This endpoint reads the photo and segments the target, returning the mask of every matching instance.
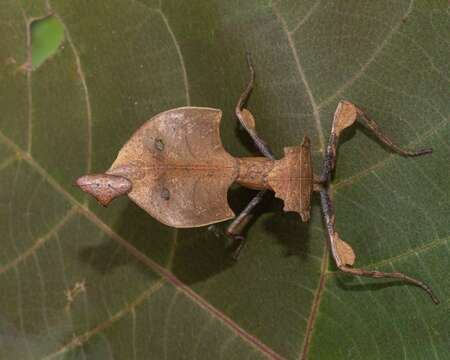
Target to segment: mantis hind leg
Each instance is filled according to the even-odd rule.
[[[332,202],[329,196],[327,189],[322,189],[320,192],[322,207],[327,228],[328,235],[331,246],[332,255],[339,270],[343,272],[358,276],[377,278],[391,278],[400,280],[417,286],[426,291],[435,304],[439,304],[439,301],[429,286],[423,282],[419,280],[399,272],[383,272],[375,270],[368,270],[361,268],[352,267],[352,262],[348,263],[345,258],[345,254],[339,247],[339,242],[342,242],[335,229],[335,217]]]

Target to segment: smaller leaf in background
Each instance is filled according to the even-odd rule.
[[[32,59],[32,69],[35,70],[51,56],[55,53],[62,42],[64,38],[64,28],[55,16],[50,16],[43,19],[33,21],[31,24],[31,37]]]

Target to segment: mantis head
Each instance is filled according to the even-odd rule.
[[[76,184],[78,186],[85,192],[90,194],[102,205],[106,207],[111,201],[120,196],[129,193],[132,189],[132,184],[130,180],[125,177],[121,176],[105,174],[89,174],[81,177],[77,179]]]

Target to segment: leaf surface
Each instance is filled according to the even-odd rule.
[[[178,1],[174,0],[48,1],[5,0],[0,15],[0,251],[0,357],[7,359],[264,359],[353,359],[444,358],[448,355],[449,333],[448,300],[450,296],[449,266],[450,162],[449,12],[447,2],[381,1]],[[310,225],[302,223],[297,215],[283,213],[280,201],[268,197],[248,232],[248,245],[237,264],[229,263],[226,240],[219,235],[225,224],[207,228],[175,230],[157,222],[125,198],[103,209],[71,184],[84,173],[105,171],[134,130],[158,112],[184,105],[206,106],[223,109],[222,138],[225,148],[235,156],[247,156],[255,151],[233,117],[234,106],[249,76],[245,63],[245,50],[251,51],[257,72],[257,86],[248,105],[260,133],[280,157],[284,146],[298,145],[306,133],[312,140],[315,170],[319,170],[334,111],[340,99],[350,99],[377,121],[382,129],[404,147],[434,147],[433,155],[409,160],[389,152],[360,127],[347,131],[341,146],[333,188],[339,234],[357,254],[355,265],[388,271],[401,271],[430,283],[442,303],[436,307],[419,288],[395,282],[353,278],[338,274],[330,261],[318,203],[315,198]],[[51,14],[64,26],[64,40],[56,53],[31,72],[30,23]],[[253,193],[236,188],[229,191],[230,204],[236,212],[243,208]]]

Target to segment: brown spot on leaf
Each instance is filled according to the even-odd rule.
[[[67,301],[65,308],[66,311],[70,311],[69,310],[76,297],[82,293],[86,292],[86,289],[85,280],[81,280],[83,281],[76,282],[72,288],[71,289],[67,289],[64,293]]]

